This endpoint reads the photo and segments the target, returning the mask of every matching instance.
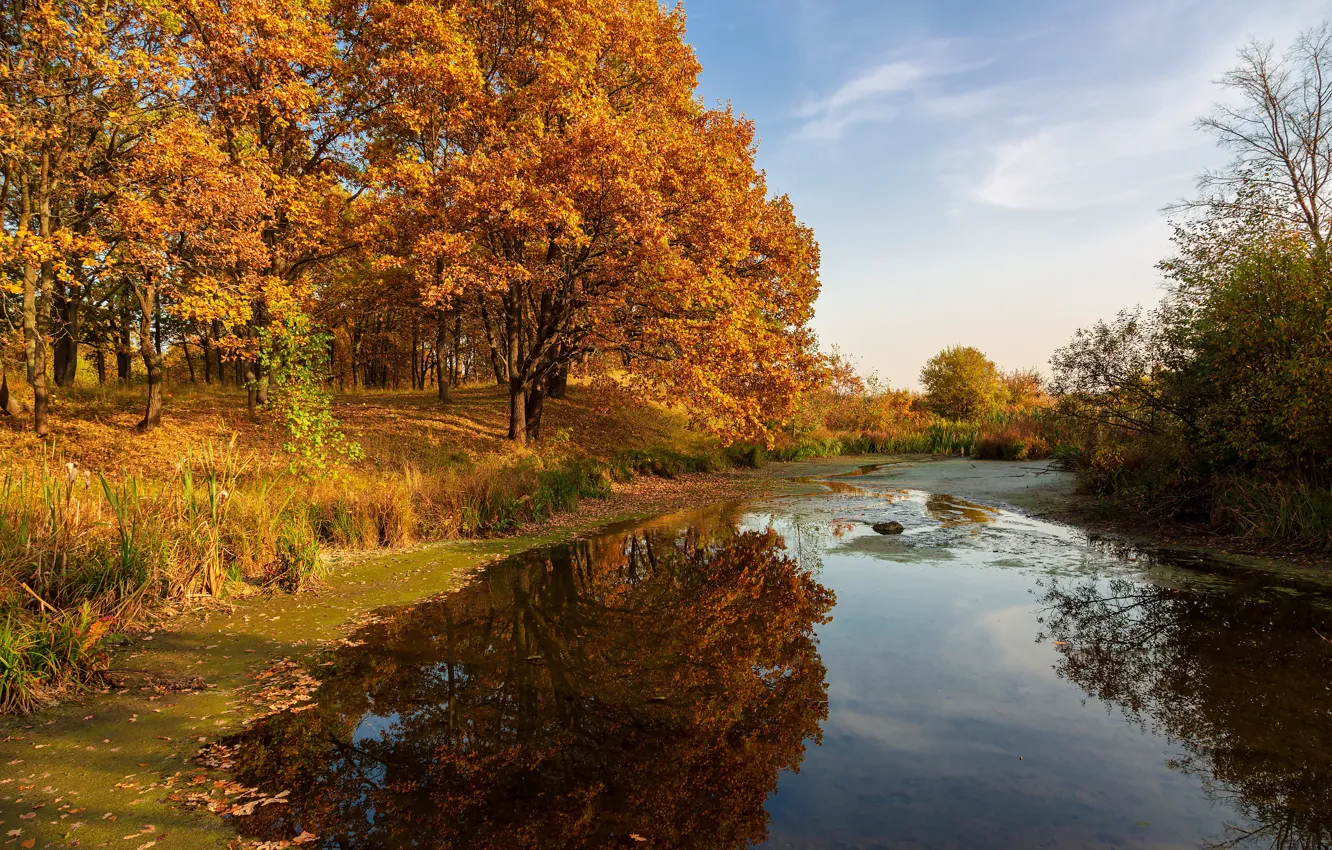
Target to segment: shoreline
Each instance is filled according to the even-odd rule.
[[[247,694],[259,676],[289,660],[301,665],[342,640],[376,609],[403,606],[453,590],[484,565],[524,550],[569,539],[613,523],[632,521],[698,503],[760,498],[781,480],[748,471],[684,475],[671,480],[644,476],[615,486],[611,499],[582,501],[576,510],[552,517],[514,537],[432,543],[379,551],[330,553],[316,588],[298,594],[270,593],[160,612],[148,630],[129,638],[111,653],[110,673],[126,686],[72,695],[28,715],[0,715],[0,831],[6,832],[4,847],[114,847],[227,848],[238,840],[226,821],[204,810],[191,810],[164,798],[176,791],[188,792],[191,778],[207,773],[192,761],[200,748],[242,728]]]
[[[261,595],[165,614],[149,632],[135,636],[114,652],[111,668],[126,685],[109,693],[85,693],[29,715],[0,717],[0,828],[8,833],[6,847],[71,846],[221,848],[237,843],[235,832],[221,817],[165,799],[189,794],[195,777],[217,778],[193,762],[200,748],[236,731],[253,715],[256,681],[275,670],[306,668],[324,648],[336,646],[378,609],[404,606],[454,590],[487,564],[528,548],[559,542],[610,525],[725,501],[747,501],[817,492],[819,478],[851,476],[877,465],[873,484],[943,493],[1009,508],[1097,533],[1075,516],[1078,506],[1071,475],[1051,470],[1047,462],[972,461],[884,455],[771,464],[762,469],[690,475],[668,480],[643,476],[617,487],[611,499],[583,501],[578,508],[509,538],[424,544],[397,550],[335,554],[327,560],[318,588],[302,593]],[[1260,570],[1209,550],[1208,560],[1235,574]],[[1113,535],[1136,547],[1145,543],[1115,530]],[[1262,573],[1286,577],[1298,568],[1271,569]]]

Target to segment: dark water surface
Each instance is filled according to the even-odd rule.
[[[1317,595],[1129,560],[1068,529],[948,496],[887,489],[870,476],[835,482],[830,494],[753,506],[718,506],[518,556],[487,569],[459,593],[386,614],[331,657],[313,710],[271,717],[239,739],[238,766],[247,784],[291,792],[291,805],[265,807],[234,822],[248,837],[277,841],[309,830],[328,848],[744,848],[1332,848],[1332,642],[1332,612]],[[901,537],[880,537],[864,523],[893,518],[908,529]]]

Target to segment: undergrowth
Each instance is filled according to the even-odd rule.
[[[753,452],[738,448],[690,453],[668,448],[626,450],[606,462],[579,457],[526,455],[519,458],[455,456],[434,469],[405,465],[395,473],[348,471],[337,477],[318,480],[258,467],[237,449],[234,440],[185,455],[168,478],[108,480],[48,455],[6,472],[0,482],[0,639],[0,711],[27,711],[96,679],[105,657],[98,647],[110,630],[134,627],[153,608],[169,600],[218,597],[246,587],[299,591],[318,578],[323,549],[371,550],[428,541],[507,535],[576,507],[581,499],[609,497],[612,483],[645,474],[666,477],[754,464]]]
[[[98,646],[111,630],[130,628],[167,600],[219,597],[243,588],[299,591],[318,579],[323,549],[372,550],[421,542],[506,535],[576,508],[581,499],[608,497],[612,484],[645,475],[665,478],[816,457],[876,453],[1034,457],[1048,449],[1030,423],[1012,420],[990,423],[934,422],[926,426],[866,433],[811,435],[766,447],[742,444],[688,451],[667,447],[622,450],[607,461],[550,453],[472,458],[458,453],[429,468],[407,463],[394,472],[352,470],[318,480],[257,465],[232,442],[209,445],[182,458],[171,476],[109,480],[47,455],[30,464],[10,469],[0,481],[0,574],[6,579],[0,600],[0,711],[25,711],[96,679],[105,657]]]
[[[1000,414],[978,421],[953,421],[932,417],[905,417],[876,429],[844,432],[817,431],[798,436],[784,435],[774,448],[759,452],[760,460],[797,461],[821,457],[869,454],[922,454],[947,457],[956,456],[1001,460],[1029,460],[1051,457],[1061,440],[1057,421],[1039,412],[1013,414]]]

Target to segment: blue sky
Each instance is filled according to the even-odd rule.
[[[950,343],[977,345],[1005,368],[1046,367],[1049,354],[1079,327],[1159,298],[1160,279],[1153,265],[1170,251],[1162,206],[1192,193],[1197,173],[1225,159],[1192,123],[1223,95],[1214,82],[1232,65],[1236,50],[1252,36],[1284,47],[1300,31],[1332,16],[1332,0],[1044,0],[685,0],[690,38],[704,67],[702,93],[709,103],[728,101],[756,122],[761,140],[760,161],[774,190],[790,194],[801,217],[814,228],[823,249],[823,287],[816,324],[825,347],[836,344],[861,367],[899,386],[914,386],[923,360]]]

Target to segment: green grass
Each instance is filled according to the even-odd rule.
[[[1332,552],[1332,488],[1303,482],[1264,481],[1240,477],[1228,477],[1218,481],[1215,488],[1214,523],[1240,537],[1262,544],[1301,549],[1322,554]]]

